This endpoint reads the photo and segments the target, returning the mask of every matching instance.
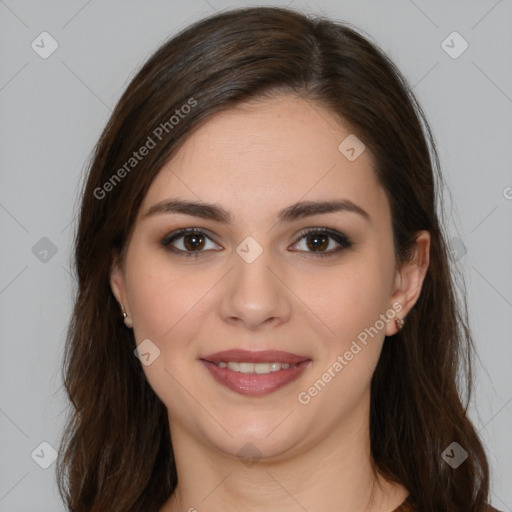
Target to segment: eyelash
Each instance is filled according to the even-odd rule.
[[[293,245],[295,245],[304,238],[313,235],[324,234],[333,239],[339,246],[334,250],[328,252],[302,251],[295,252],[305,252],[316,257],[326,257],[333,256],[346,249],[350,248],[353,244],[345,234],[329,228],[309,228],[300,233],[299,237]],[[185,251],[172,247],[172,243],[176,240],[190,234],[202,235],[210,239],[206,232],[199,228],[181,228],[176,231],[165,236],[160,243],[165,249],[173,253],[187,257],[198,257],[203,253],[208,251]]]

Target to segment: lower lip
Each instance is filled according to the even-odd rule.
[[[216,381],[230,389],[240,394],[256,396],[265,395],[274,392],[299,378],[311,362],[310,360],[302,362],[293,367],[266,374],[246,374],[234,371],[226,367],[222,368],[215,364],[204,360],[201,361],[211,374]]]

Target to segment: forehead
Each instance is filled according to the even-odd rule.
[[[295,201],[346,198],[358,203],[367,210],[387,208],[387,199],[374,174],[372,157],[366,149],[354,160],[350,160],[343,151],[345,140],[353,141],[354,134],[339,119],[319,105],[290,94],[268,99],[253,100],[212,116],[190,136],[154,179],[143,202],[143,209],[172,196],[219,203],[230,209],[236,209],[238,215],[253,217],[256,213],[279,209]]]

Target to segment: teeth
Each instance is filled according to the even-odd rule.
[[[255,373],[260,374],[266,374],[270,373],[270,363],[256,363],[258,364],[254,364],[254,369]]]
[[[254,363],[245,363],[241,362],[243,363],[239,363],[239,371],[242,373],[254,373],[255,367]]]
[[[266,374],[284,369],[292,368],[297,366],[297,364],[283,363],[276,362],[270,363],[231,362],[219,362],[217,365],[221,368],[227,368],[234,371],[246,374]]]

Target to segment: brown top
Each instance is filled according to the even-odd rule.
[[[413,512],[416,510],[415,509],[409,500],[408,496],[405,501],[395,509],[391,512]]]
[[[415,512],[415,508],[411,502],[409,500],[409,496],[400,506],[392,511],[393,512]],[[498,510],[488,505],[487,508],[487,512],[499,512]]]

